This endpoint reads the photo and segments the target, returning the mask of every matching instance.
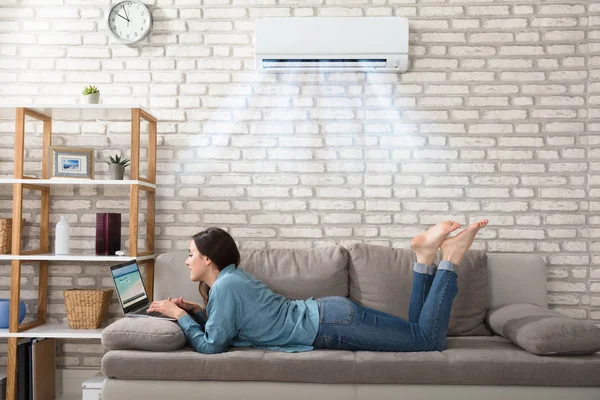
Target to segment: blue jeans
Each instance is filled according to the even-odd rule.
[[[457,282],[458,266],[446,261],[441,261],[439,266],[414,263],[414,277],[409,308],[409,321],[383,312],[367,308],[354,301],[344,297],[324,297],[316,300],[319,306],[320,324],[313,346],[318,349],[361,350],[398,352],[443,351],[446,347],[446,341],[452,303],[458,291]]]

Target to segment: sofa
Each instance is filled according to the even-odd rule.
[[[574,324],[576,320],[548,309],[546,265],[540,256],[525,254],[493,254],[470,249],[460,266],[458,281],[458,294],[453,303],[446,349],[440,352],[411,352],[403,353],[360,351],[315,350],[307,352],[289,353],[249,348],[230,348],[227,352],[214,355],[200,354],[185,346],[172,351],[148,351],[135,346],[130,348],[104,345],[110,348],[102,357],[102,371],[107,378],[102,391],[102,400],[207,399],[474,399],[600,399],[600,351],[582,355],[539,355],[527,350],[527,340],[536,341],[541,335],[526,335],[522,331],[549,320],[547,314]],[[346,296],[366,306],[407,319],[414,255],[413,251],[366,244],[348,246],[326,246],[309,249],[242,250],[241,267],[264,282],[274,291],[292,299],[328,296]],[[197,283],[189,281],[189,271],[185,265],[186,251],[163,253],[156,259],[154,299],[183,296],[189,300],[201,302]],[[587,321],[577,321],[587,327],[598,328]],[[108,332],[106,339],[103,332],[103,343],[109,343]],[[177,324],[165,322],[178,329]]]

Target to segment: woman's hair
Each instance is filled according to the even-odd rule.
[[[215,264],[219,271],[221,271],[230,264],[235,264],[236,269],[240,262],[240,254],[234,239],[225,231],[219,228],[212,227],[198,233],[193,236],[194,242],[199,252],[208,257]],[[203,280],[199,284],[199,292],[206,305],[208,304],[210,288]]]

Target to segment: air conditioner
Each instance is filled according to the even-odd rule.
[[[308,17],[304,18],[264,18],[255,20],[255,59],[257,71],[270,72],[295,71],[316,71],[320,72],[339,71],[404,72],[408,69],[408,19],[401,17]]]

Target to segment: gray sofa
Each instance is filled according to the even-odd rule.
[[[581,356],[540,356],[524,350],[506,338],[490,331],[490,311],[510,304],[529,303],[547,309],[546,266],[540,256],[521,254],[489,254],[470,250],[460,267],[458,283],[459,292],[453,303],[446,351],[438,352],[391,353],[318,350],[300,353],[287,353],[245,348],[231,348],[228,352],[215,355],[198,354],[186,346],[170,353],[135,350],[109,350],[102,359],[102,371],[107,378],[102,393],[103,400],[154,399],[417,399],[530,399],[600,399],[600,352]],[[327,296],[346,296],[367,306],[407,318],[414,256],[411,251],[363,244],[357,244],[347,249],[341,246],[310,249],[243,251],[241,267],[263,281],[274,291],[292,299]],[[188,252],[180,251],[159,255],[155,270],[155,300],[178,295],[200,303],[197,284],[189,281],[189,272],[184,263]]]

